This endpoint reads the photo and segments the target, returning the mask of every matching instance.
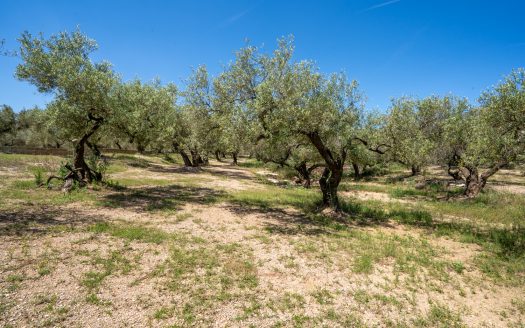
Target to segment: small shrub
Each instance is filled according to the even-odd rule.
[[[34,178],[35,185],[38,187],[38,186],[42,186],[44,183],[44,176],[45,170],[41,167],[34,167],[32,170]]]

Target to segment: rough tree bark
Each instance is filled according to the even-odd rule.
[[[101,173],[91,170],[85,161],[85,146],[91,136],[99,129],[103,122],[103,118],[99,118],[92,116],[94,115],[89,114],[89,119],[94,122],[95,122],[89,131],[83,135],[81,139],[75,144],[74,149],[74,158],[73,162],[74,170],[78,172],[83,180],[86,180],[89,184],[93,181],[101,181],[102,177]]]
[[[416,176],[416,175],[420,174],[421,170],[420,166],[416,165],[412,165],[411,168],[411,172],[412,176]]]
[[[352,166],[354,171],[354,178],[355,180],[359,180],[361,177],[361,172],[358,164],[354,162],[352,162]]]
[[[189,167],[193,166],[193,165],[189,157],[183,149],[179,149],[178,151],[182,158],[185,166]]]
[[[311,177],[305,162],[302,162],[294,166],[294,168],[299,174],[303,182],[303,186],[306,188],[310,188],[311,184]]]
[[[175,152],[178,152],[181,156],[186,167],[190,167],[194,165],[193,164],[186,152],[182,149],[178,143],[179,142],[172,142],[172,147]]]
[[[190,150],[191,158],[191,166],[196,167],[197,167],[200,165],[206,164],[205,163],[200,154],[195,150]]]
[[[455,152],[454,155],[450,159],[447,164],[448,165],[447,169],[447,173],[456,181],[460,180],[464,180],[463,179],[461,175],[461,171],[459,167],[460,163],[460,158]]]
[[[313,164],[312,166],[308,167],[307,168],[306,161],[304,161],[294,166],[294,169],[298,172],[300,176],[303,181],[303,185],[306,189],[311,187],[311,181],[312,177],[311,177],[313,170],[314,170],[319,167],[323,167],[325,165],[321,164]]]
[[[92,143],[88,141],[86,141],[86,145],[90,148],[93,154],[97,157],[101,157],[101,152],[96,143]]]
[[[236,152],[232,152],[233,163],[231,164],[236,165],[238,165],[237,157],[238,153]]]
[[[323,206],[329,206],[338,212],[340,209],[340,205],[337,193],[339,184],[340,184],[343,174],[344,160],[346,156],[346,151],[342,148],[340,157],[334,158],[331,151],[326,146],[317,132],[310,132],[305,134],[314,146],[315,146],[321,156],[324,160],[326,165],[322,175],[319,181],[322,193],[323,193]]]
[[[141,142],[137,142],[137,151],[141,154],[143,154],[145,151],[145,147]]]
[[[504,166],[508,163],[505,161],[501,161],[490,167],[486,172],[480,173],[477,167],[469,165],[462,166],[460,169],[462,174],[465,178],[466,185],[465,186],[464,195],[467,197],[474,197],[478,195],[484,188],[486,184],[488,179],[497,172]]]

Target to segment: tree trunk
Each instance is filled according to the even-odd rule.
[[[189,157],[184,150],[180,149],[178,151],[182,158],[185,166],[189,167],[193,166],[191,161]]]
[[[447,173],[455,180],[463,180],[462,176],[461,175],[461,170],[459,166],[460,162],[460,156],[455,153],[454,154],[450,160],[449,159],[448,164]]]
[[[486,180],[484,182],[481,178],[476,167],[464,167],[463,170],[463,174],[465,177],[466,184],[465,185],[464,195],[468,197],[474,197],[478,195],[484,187]]]
[[[75,169],[80,171],[78,171],[82,179],[91,182],[92,178],[89,168],[86,163],[84,158],[85,148],[85,144],[86,140],[85,136],[75,145],[74,150],[74,156],[73,165]]]
[[[198,153],[198,152],[194,150],[190,150],[191,158],[192,165],[190,166],[197,167],[204,162],[202,160],[202,159]]]
[[[361,178],[361,174],[359,166],[357,163],[352,162],[352,166],[354,171],[354,178],[355,180],[359,180]]]
[[[215,151],[215,157],[217,161],[221,162],[220,153],[219,151]]]
[[[340,207],[339,201],[337,193],[337,189],[342,178],[344,166],[344,161],[346,157],[346,152],[344,148],[341,149],[340,157],[334,157],[331,151],[324,143],[318,132],[308,132],[306,135],[324,160],[326,165],[322,175],[319,181],[323,195],[323,205],[332,207],[334,210],[339,211]]]
[[[237,156],[237,152],[232,152],[233,164],[234,165],[238,165]]]
[[[411,168],[411,172],[413,177],[414,176],[418,175],[421,171],[421,170],[420,166],[416,165],[412,165]]]
[[[86,145],[90,148],[93,154],[97,157],[101,157],[101,153],[100,150],[96,144],[97,143],[91,143],[88,141],[86,141]]]
[[[95,122],[90,131],[83,136],[76,144],[74,148],[74,158],[73,162],[74,168],[80,174],[81,178],[89,183],[91,183],[93,180],[98,181],[102,180],[102,176],[100,172],[93,172],[89,167],[85,161],[84,157],[85,153],[85,145],[88,141],[91,136],[99,129],[103,122],[103,118],[96,118],[90,114],[89,119]]]
[[[462,180],[462,175],[461,177],[460,171],[458,168],[454,168],[454,166],[449,165],[447,171],[447,172],[454,180],[459,181],[457,180]]]
[[[302,181],[304,187],[306,188],[310,188],[311,184],[311,179],[310,172],[307,167],[305,162],[301,162],[301,163],[295,166],[294,167],[294,168],[299,174]]]
[[[141,154],[143,154],[145,151],[145,146],[140,142],[138,142],[137,145],[137,151]]]
[[[336,210],[340,210],[340,205],[337,192],[339,184],[342,178],[342,174],[343,172],[342,167],[338,168],[332,171],[326,167],[325,168],[319,182],[323,196],[323,205],[328,206]]]
[[[208,155],[203,156],[199,155],[198,157],[199,165],[207,165],[209,164],[209,160],[207,156]]]
[[[474,197],[478,195],[484,188],[487,182],[488,178],[495,174],[500,169],[508,163],[505,161],[501,161],[491,167],[485,172],[480,174],[477,167],[473,166],[466,166],[461,168],[461,172],[465,178],[466,183],[464,193],[465,196],[470,197]]]
[[[115,143],[119,150],[122,150],[122,148],[118,141],[115,142]]]
[[[179,142],[174,141],[173,143],[172,141],[172,147],[174,151],[179,153],[181,156],[186,167],[190,167],[193,166],[191,161],[189,157],[186,152],[182,149],[178,143]]]

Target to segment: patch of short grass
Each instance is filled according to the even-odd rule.
[[[112,251],[109,255],[105,257],[98,255],[94,256],[91,260],[91,264],[96,268],[85,273],[81,283],[85,287],[92,293],[98,289],[107,277],[115,273],[127,274],[132,268],[132,262],[118,251]]]
[[[170,243],[169,258],[155,270],[154,275],[164,280],[168,288],[174,292],[184,295],[185,302],[157,311],[153,316],[158,319],[169,317],[177,318],[179,325],[192,325],[198,320],[206,325],[209,321],[209,316],[217,307],[229,301],[255,300],[256,291],[259,281],[252,251],[236,243],[226,244],[216,244],[203,241],[199,243],[194,243],[187,240],[176,240]],[[245,315],[249,315],[250,310],[248,305]]]
[[[136,241],[159,244],[176,236],[158,229],[136,225],[111,223],[107,222],[98,222],[88,228],[88,231],[96,233],[106,233],[112,236],[125,239],[132,241]]]
[[[263,189],[259,190],[245,190],[231,193],[229,196],[229,201],[233,203],[241,205],[259,207],[264,208],[295,207],[306,211],[310,211],[314,210],[321,199],[321,195],[318,190],[306,189],[299,187],[282,188],[275,186],[267,186]]]
[[[293,245],[299,253],[310,255],[319,260],[331,263],[344,268],[350,266],[353,272],[360,274],[372,274],[379,264],[387,263],[393,266],[394,274],[403,274],[416,279],[422,275],[429,276],[442,281],[448,281],[452,268],[450,263],[442,258],[444,251],[431,245],[425,238],[417,238],[409,236],[402,236],[392,233],[375,232],[355,229],[335,231],[323,236],[311,237],[307,240],[300,240]]]
[[[450,309],[445,305],[436,303],[431,305],[430,309],[426,315],[420,317],[413,320],[413,325],[416,327],[429,327],[456,328],[460,328],[467,327],[463,322],[461,318],[460,314]]]

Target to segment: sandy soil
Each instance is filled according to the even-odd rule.
[[[172,211],[164,212],[145,211],[143,204],[136,202],[113,208],[77,203],[49,208],[32,208],[0,214],[0,226],[18,220],[31,222],[18,233],[6,233],[0,236],[0,268],[1,308],[0,325],[18,327],[37,326],[90,327],[162,327],[169,325],[213,327],[271,327],[276,325],[297,326],[304,319],[304,326],[356,326],[359,320],[364,326],[387,327],[389,323],[404,322],[411,326],[417,317],[426,317],[434,304],[446,304],[468,327],[502,327],[525,320],[525,314],[516,310],[515,301],[524,299],[524,287],[498,285],[485,278],[474,263],[483,252],[480,246],[429,235],[425,230],[407,227],[391,222],[371,227],[353,227],[357,232],[368,234],[374,238],[401,238],[406,241],[423,240],[435,251],[435,256],[445,261],[461,263],[464,268],[460,274],[446,268],[446,278],[434,276],[423,269],[411,275],[397,270],[393,258],[377,263],[370,274],[355,273],[350,264],[355,260],[353,250],[339,247],[335,233],[309,223],[299,211],[290,208],[256,209],[223,202],[205,204],[192,198]],[[166,275],[156,273],[168,262],[177,243],[170,241],[156,243],[128,240],[103,233],[95,233],[85,229],[97,222],[109,222],[126,226],[139,225],[168,233],[202,239],[202,246],[186,246],[185,251],[201,247],[215,253],[217,245],[239,245],[243,252],[233,256],[247,258],[254,263],[258,284],[250,289],[233,289],[239,296],[224,300],[216,300],[207,308],[196,310],[194,321],[185,321],[185,305],[190,297],[197,297],[192,289],[176,291],[167,287]],[[213,190],[248,190],[265,187],[256,181],[255,174],[248,170],[217,163],[200,171],[187,171],[161,164],[150,170],[138,168],[112,175],[115,179],[130,175],[188,183]],[[116,262],[98,290],[90,292],[82,282],[91,270],[100,270],[103,260],[118,255]],[[343,197],[390,202],[405,202],[398,199],[391,199],[386,193],[353,191],[343,193]],[[214,288],[194,277],[190,285],[196,287],[201,298]],[[160,197],[177,199],[177,191],[167,190]],[[165,316],[159,314],[159,309],[179,309]],[[95,293],[99,302],[87,302],[90,293]],[[216,256],[231,262],[227,252]],[[143,186],[129,189],[142,190]]]

